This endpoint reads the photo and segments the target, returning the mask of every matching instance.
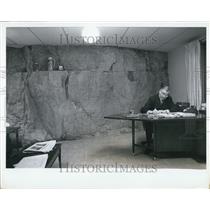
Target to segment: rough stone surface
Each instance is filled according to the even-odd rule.
[[[80,137],[84,135],[92,135],[105,134],[114,129],[121,129],[125,132],[125,128],[129,126],[128,122],[102,119],[106,115],[121,113],[125,113],[132,109],[139,113],[140,107],[144,104],[148,97],[157,91],[161,82],[168,82],[167,67],[167,54],[165,53],[144,51],[110,47],[53,47],[33,46],[28,49],[18,49],[8,48],[7,52],[8,56],[7,63],[7,119],[10,124],[21,126],[21,135],[25,141],[42,140],[54,138],[59,139],[72,139]],[[52,56],[56,61],[56,66],[63,65],[65,69],[64,71],[47,71],[47,57]],[[40,72],[30,72],[34,62],[38,62],[40,67]]]

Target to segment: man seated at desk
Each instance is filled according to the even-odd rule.
[[[146,103],[141,109],[141,113],[146,113],[149,111],[153,111],[154,109],[159,110],[163,110],[176,111],[175,106],[175,105],[173,102],[172,98],[169,94],[169,89],[168,85],[164,84],[161,84],[161,87],[158,93],[150,97]],[[146,134],[146,137],[147,141],[143,142],[148,144],[149,147],[152,142],[152,140],[153,126],[151,122],[143,122],[143,126],[145,130]]]

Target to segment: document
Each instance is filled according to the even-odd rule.
[[[56,140],[50,140],[52,141],[38,142],[29,147],[23,151],[24,153],[33,152],[37,152],[46,153],[51,151],[54,147],[56,143]]]
[[[13,166],[16,168],[45,168],[47,162],[48,156],[48,154],[44,154],[42,155],[37,155],[26,157],[24,157],[24,158],[20,160],[21,161]]]

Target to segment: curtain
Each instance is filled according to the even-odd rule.
[[[186,45],[185,46],[185,62],[186,68],[187,88],[188,100],[190,103],[190,105],[196,106],[197,109],[199,109],[201,105],[202,99],[201,80],[201,73],[200,54],[201,52],[200,41],[198,40],[191,42]]]
[[[200,42],[201,46],[200,44],[201,48],[201,81],[202,97],[202,103],[206,103],[206,41],[202,41]]]

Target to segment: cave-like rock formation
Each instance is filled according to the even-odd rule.
[[[53,47],[33,46],[19,49],[7,48],[7,121],[12,125],[21,127],[21,134],[24,140],[42,140],[54,138],[59,139],[70,139],[80,137],[84,135],[94,135],[97,133],[106,133],[113,129],[122,128],[128,126],[127,122],[104,120],[105,115],[128,112],[131,108],[138,112],[149,96],[157,91],[162,81],[168,81],[167,70],[167,54],[158,52],[148,52],[129,49],[124,49],[108,47]],[[56,61],[56,67],[61,64],[66,69],[63,71],[47,71],[47,57],[52,56]],[[40,71],[33,73],[33,62],[39,63]]]

